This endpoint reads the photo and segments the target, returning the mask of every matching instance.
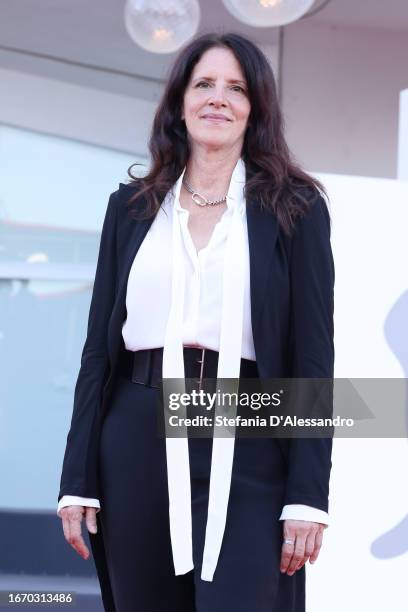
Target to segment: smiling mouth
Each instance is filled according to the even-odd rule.
[[[215,117],[211,117],[205,116],[201,118],[209,121],[218,122],[229,122],[232,121],[227,118]]]

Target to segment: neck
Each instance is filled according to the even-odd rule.
[[[185,176],[190,185],[197,191],[210,199],[221,197],[227,193],[233,171],[241,153],[240,151],[236,151],[208,152],[200,150],[193,152],[190,156],[186,168]]]

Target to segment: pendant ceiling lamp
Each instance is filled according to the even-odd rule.
[[[200,8],[197,0],[126,0],[124,12],[124,20],[127,31],[132,40],[142,48],[155,53],[171,53],[176,51],[197,33],[200,17]]]
[[[233,16],[240,21],[250,26],[261,27],[282,26],[288,24],[297,20],[305,14],[314,4],[314,0],[222,0],[224,5]]]

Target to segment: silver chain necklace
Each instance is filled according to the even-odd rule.
[[[192,199],[194,203],[198,205],[203,207],[208,205],[212,206],[217,205],[222,203],[226,200],[227,194],[222,199],[216,200],[209,200],[196,191],[192,187],[184,177],[183,179],[183,183],[188,191],[192,194]]]

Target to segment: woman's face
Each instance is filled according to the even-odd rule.
[[[213,48],[206,51],[195,66],[185,91],[181,116],[185,120],[188,136],[192,147],[196,144],[209,150],[224,148],[229,149],[234,146],[242,147],[248,119],[250,112],[250,104],[247,91],[247,84],[240,65],[234,55],[229,49],[221,48]],[[219,115],[219,119],[210,115]]]

